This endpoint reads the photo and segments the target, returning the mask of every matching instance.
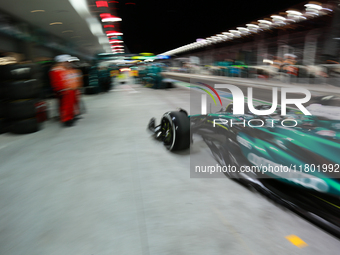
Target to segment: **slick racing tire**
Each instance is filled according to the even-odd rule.
[[[161,128],[163,135],[163,142],[165,146],[168,150],[173,151],[184,150],[189,148],[191,139],[190,136],[190,120],[185,112],[180,111],[178,112],[168,112],[163,115],[161,122]]]
[[[172,88],[174,87],[173,83],[168,81],[162,81],[161,86],[161,88],[165,89]]]
[[[9,100],[14,100],[30,98],[36,98],[39,94],[39,87],[38,83],[36,79],[32,79],[28,80],[20,80],[6,83],[6,92],[7,98],[11,99]]]
[[[18,80],[31,79],[38,75],[39,70],[37,65],[30,63],[26,64],[14,64],[4,65],[0,66],[0,78],[2,81],[11,80]]]
[[[8,111],[8,118],[12,120],[24,119],[31,118],[36,116],[36,106],[37,100],[33,99],[25,99],[23,100],[18,100],[9,102],[7,107]]]
[[[12,122],[10,128],[9,132],[16,134],[27,134],[36,132],[40,130],[40,125],[42,124],[39,124],[37,119],[35,118],[29,118],[27,119],[20,120],[14,121]]]

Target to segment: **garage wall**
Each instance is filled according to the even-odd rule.
[[[18,40],[17,40],[13,38],[8,37],[4,35],[0,34],[0,51],[11,52],[18,52],[23,53],[19,51],[19,44]]]
[[[58,54],[53,51],[53,50],[43,47],[44,46],[39,46],[35,45],[33,48],[33,52],[35,57],[44,57],[53,58]]]

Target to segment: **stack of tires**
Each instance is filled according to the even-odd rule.
[[[0,74],[2,93],[4,99],[2,103],[2,109],[4,112],[2,113],[5,130],[16,134],[24,134],[36,132],[40,129],[40,122],[46,118],[41,118],[41,112],[45,111],[46,115],[46,104],[42,103],[39,99],[41,91],[41,85],[39,82],[40,73],[37,65],[30,63],[27,64],[16,64],[0,66]]]
[[[99,84],[98,71],[96,67],[94,66],[92,66],[89,71],[88,85],[87,83],[85,89],[84,93],[89,95],[94,94],[98,94],[100,89],[99,88]]]

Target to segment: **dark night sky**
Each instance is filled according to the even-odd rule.
[[[235,0],[231,1],[225,0],[174,0],[170,1],[164,0],[120,0],[117,11],[123,20],[121,24],[121,29],[124,34],[124,41],[131,53],[150,52],[157,54],[194,42],[198,38],[203,38],[232,29],[263,17],[269,17],[273,14],[305,1],[297,0],[276,0],[278,1],[264,0],[249,1]],[[125,3],[136,3],[134,4],[127,4]]]

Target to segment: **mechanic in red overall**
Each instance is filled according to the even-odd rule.
[[[81,96],[80,89],[83,85],[82,79],[82,75],[81,71],[75,68],[71,68],[73,69],[69,69],[70,73],[70,77],[69,83],[72,89],[74,90],[75,94],[74,109],[75,119],[80,118],[81,113],[80,110],[80,104]]]
[[[59,100],[60,105],[59,109],[60,113],[60,119],[64,126],[69,127],[74,124],[74,114],[75,108],[76,94],[74,89],[73,78],[73,73],[72,68],[68,61],[70,60],[71,56],[66,54],[60,55],[55,58],[56,64],[52,68],[49,73],[51,82],[51,85]]]

